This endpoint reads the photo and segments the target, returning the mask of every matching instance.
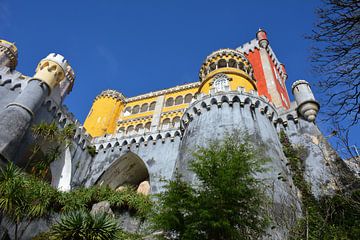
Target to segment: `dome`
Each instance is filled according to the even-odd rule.
[[[220,68],[231,68],[240,70],[248,74],[250,78],[253,78],[253,71],[252,67],[250,63],[243,53],[238,50],[232,49],[220,49],[211,53],[211,54],[207,56],[202,65],[199,74],[199,78],[201,82],[204,80],[209,73]]]

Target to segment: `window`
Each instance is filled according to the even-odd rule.
[[[218,68],[223,68],[227,66],[227,64],[226,60],[222,59],[218,61]]]
[[[176,97],[175,101],[175,105],[179,105],[183,103],[183,97],[181,96],[177,96],[179,97]]]
[[[146,103],[142,105],[141,108],[140,112],[144,112],[148,111],[148,104]]]
[[[166,101],[165,107],[166,106],[167,107],[175,105],[174,104],[174,99],[172,98],[168,98]]]
[[[124,116],[129,116],[131,113],[131,107],[127,107],[124,111]]]
[[[149,106],[149,111],[151,111],[155,109],[156,103],[157,102],[152,102]]]
[[[137,106],[134,106],[132,110],[132,114],[136,114],[139,113],[140,108],[139,105],[135,105]]]
[[[213,89],[214,87],[215,92],[228,91],[229,89],[229,81],[226,76],[221,76],[219,77],[215,80],[213,84]]]
[[[183,102],[187,103],[190,103],[191,102],[193,97],[192,94],[187,94],[185,97],[185,101]]]

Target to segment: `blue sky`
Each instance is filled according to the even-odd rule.
[[[116,89],[127,97],[198,80],[198,72],[203,59],[213,51],[222,48],[234,48],[253,39],[260,26],[267,31],[270,43],[280,61],[286,65],[289,77],[287,81],[288,90],[296,79],[305,79],[314,85],[321,79],[311,71],[310,54],[311,42],[303,38],[310,33],[316,20],[314,12],[315,8],[321,6],[321,2],[313,0],[243,1],[193,1],[181,0],[107,1],[36,1],[0,0],[0,38],[15,42],[19,50],[19,63],[17,69],[27,75],[32,75],[39,60],[51,52],[56,52],[65,56],[71,64],[77,76],[73,91],[65,102],[78,119],[83,122],[95,96],[105,89]],[[355,127],[351,137],[352,143],[360,146],[360,140],[356,137],[360,132],[359,127]],[[331,131],[331,125],[319,123],[325,135]],[[318,90],[313,89],[317,98],[322,99]]]

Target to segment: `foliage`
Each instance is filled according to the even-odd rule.
[[[256,239],[262,235],[267,225],[267,217],[262,207],[267,198],[260,185],[260,181],[254,177],[255,173],[264,172],[263,164],[266,160],[255,153],[255,149],[250,146],[248,142],[241,143],[238,137],[230,134],[223,142],[211,142],[208,148],[200,148],[196,151],[190,169],[196,174],[200,186],[193,186],[181,179],[179,175],[165,186],[166,191],[160,194],[158,204],[152,220],[155,229],[163,229],[166,233],[166,237],[172,239]]]
[[[283,145],[283,149],[286,156],[289,160],[295,186],[299,189],[302,195],[303,211],[305,214],[305,218],[301,219],[296,227],[292,230],[292,239],[356,239],[356,237],[360,235],[360,190],[358,190],[348,193],[339,192],[333,196],[324,196],[320,199],[316,199],[312,193],[309,185],[304,178],[304,165],[302,164],[303,160],[302,156],[305,150],[300,147],[293,147],[283,130],[280,134],[280,139]]]
[[[31,164],[31,173],[41,179],[45,179],[48,174],[50,164],[54,161],[60,156],[61,152],[61,147],[67,148],[70,144],[70,140],[73,136],[75,131],[75,127],[73,124],[69,124],[63,128],[59,129],[55,122],[49,123],[43,122],[39,124],[32,127],[32,131],[34,138],[34,145],[32,148],[32,153],[27,163]]]
[[[90,155],[90,156],[94,157],[96,154],[97,153],[96,150],[95,146],[91,146],[89,144],[86,148],[88,152]]]
[[[115,220],[106,213],[96,214],[94,215],[84,211],[73,211],[63,215],[58,223],[52,226],[51,231],[51,238],[49,239],[70,240],[74,239],[81,240],[109,240],[116,239],[117,233],[120,229]]]
[[[351,125],[356,126],[359,121],[360,115],[359,107],[360,95],[360,74],[359,70],[360,62],[360,26],[360,0],[323,0],[323,7],[317,10],[318,21],[312,34],[309,38],[313,40],[315,45],[313,56],[312,55],[315,69],[324,79],[320,82],[320,86],[327,94],[328,105],[326,104],[329,116],[339,123],[344,123],[345,118],[348,120],[346,126]]]
[[[149,197],[142,194],[138,194],[135,190],[129,187],[125,188],[121,191],[115,191],[107,187],[94,186],[89,188],[79,188],[69,192],[59,192],[47,183],[23,172],[10,162],[0,173],[0,211],[12,220],[17,225],[23,220],[27,220],[35,218],[43,217],[53,212],[65,213],[69,213],[80,210],[85,211],[90,211],[93,204],[105,200],[109,201],[112,208],[122,210],[129,210],[141,218],[145,218],[151,209],[152,203]],[[130,234],[128,239],[137,239],[131,238]]]

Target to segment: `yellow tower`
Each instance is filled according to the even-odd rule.
[[[16,67],[18,59],[18,51],[15,45],[15,44],[12,43],[5,40],[1,40],[0,38],[0,65],[6,66],[13,70]]]
[[[106,90],[96,97],[94,101],[91,109],[85,121],[84,126],[87,131],[92,137],[96,137],[101,136],[105,134],[111,134],[115,132],[116,128],[116,123],[119,117],[120,112],[123,110],[125,103],[125,97],[120,93],[114,90]]]
[[[240,51],[231,49],[221,49],[214,52],[207,57],[202,65],[200,70],[199,77],[201,83],[198,92],[205,94],[210,94],[223,91],[233,91],[237,90],[241,88],[248,92],[252,90],[256,90],[256,81],[253,76],[253,68],[248,60]]]

